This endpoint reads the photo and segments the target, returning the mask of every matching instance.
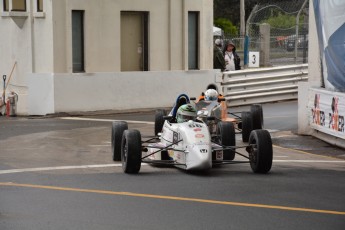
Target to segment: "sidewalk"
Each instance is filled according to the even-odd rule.
[[[321,155],[329,157],[333,157],[345,160],[345,149],[340,148],[332,145],[317,138],[312,136],[298,135],[288,131],[283,132],[271,133],[272,139],[273,144],[284,148],[288,148],[297,150],[313,154]]]

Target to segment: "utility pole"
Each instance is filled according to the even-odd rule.
[[[240,37],[245,36],[245,0],[240,0]],[[243,48],[243,43],[242,46]]]

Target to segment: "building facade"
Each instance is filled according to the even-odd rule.
[[[166,100],[152,102],[159,95],[166,94],[168,84],[171,94],[166,95],[170,97],[184,91],[200,92],[202,86],[213,80],[212,59],[213,0],[40,0],[2,0],[0,22],[1,40],[0,68],[1,74],[9,74],[13,67],[13,72],[7,90],[19,93],[18,114],[44,114],[60,112],[147,108],[170,106]],[[145,105],[132,101],[130,105],[124,101],[120,103],[113,99],[125,94],[142,96],[146,92],[155,95],[144,99],[152,101]],[[101,99],[109,102],[99,103]]]

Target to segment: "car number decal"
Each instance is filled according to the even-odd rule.
[[[173,141],[174,143],[178,142],[179,138],[179,136],[177,132],[173,132]]]

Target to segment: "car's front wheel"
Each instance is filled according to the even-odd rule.
[[[122,167],[124,172],[130,174],[136,174],[140,171],[141,163],[141,135],[139,131],[137,130],[125,130],[123,134],[121,147]]]

